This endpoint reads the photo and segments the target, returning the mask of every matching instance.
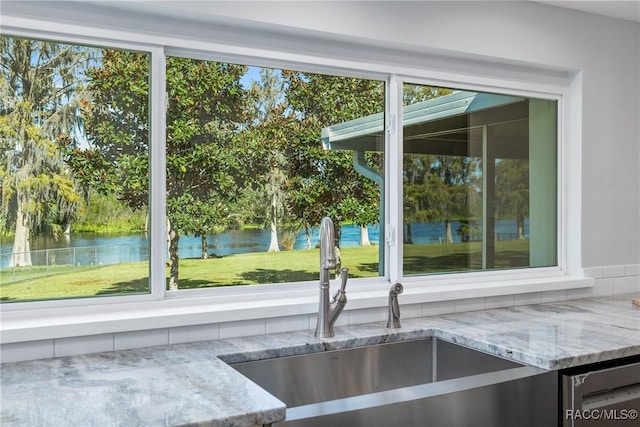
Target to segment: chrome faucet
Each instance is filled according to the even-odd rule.
[[[344,268],[341,269],[341,287],[333,297],[333,301],[330,303],[329,298],[331,270],[335,269],[338,261],[337,260],[334,236],[334,229],[332,220],[325,216],[322,220],[320,230],[320,293],[318,318],[315,336],[321,338],[329,338],[334,336],[334,324],[347,302],[347,299],[345,290],[348,278],[348,269]]]
[[[401,328],[400,319],[400,309],[398,301],[398,295],[403,292],[403,285],[399,283],[395,283],[391,288],[389,293],[388,316],[387,328]]]

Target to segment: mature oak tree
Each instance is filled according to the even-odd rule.
[[[2,216],[0,220],[0,228],[14,228],[14,241],[10,266],[31,266],[30,240],[33,236],[44,233],[56,236],[62,233],[68,226],[75,213],[78,204],[82,202],[81,191],[67,167],[57,146],[57,142],[67,140],[82,126],[78,113],[80,95],[83,90],[83,72],[91,58],[97,53],[95,49],[45,41],[2,36],[0,40],[0,49],[2,60],[0,67],[0,178],[2,190]]]
[[[167,234],[170,272],[168,289],[178,289],[179,258],[178,247],[180,235],[204,236],[223,227],[229,214],[228,205],[234,200],[246,173],[241,161],[245,147],[238,137],[239,125],[245,118],[246,95],[239,79],[247,69],[243,66],[167,56],[166,67],[167,108],[166,163],[166,176]],[[139,208],[148,204],[149,184],[149,56],[143,53],[105,50],[102,63],[88,71],[93,102],[86,105],[86,129],[90,145],[89,150],[76,146],[69,159],[76,169],[84,171],[84,177],[95,188],[116,193],[133,208]],[[203,237],[203,250],[206,250],[206,237]]]

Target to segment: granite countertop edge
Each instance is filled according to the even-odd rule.
[[[74,419],[84,425],[126,425],[132,422],[141,425],[249,426],[273,423],[284,419],[286,411],[284,404],[234,370],[228,364],[416,339],[435,337],[539,368],[557,370],[640,354],[640,307],[631,306],[630,296],[581,300],[432,316],[402,320],[402,329],[386,329],[386,321],[336,327],[336,337],[328,339],[314,338],[313,330],[228,339],[11,363],[1,364],[2,388],[0,412],[2,425],[50,425],[51,419],[67,420]],[[66,398],[69,405],[85,398],[89,406],[83,410],[64,408]]]

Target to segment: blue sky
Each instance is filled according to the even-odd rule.
[[[261,67],[249,66],[248,69],[247,73],[241,78],[241,83],[246,89],[250,88],[252,82],[255,81],[260,81],[260,77],[259,72],[260,74]]]

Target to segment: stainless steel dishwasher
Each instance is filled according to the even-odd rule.
[[[580,427],[635,426],[640,425],[640,357],[632,357],[602,364],[570,369],[562,373],[561,381],[562,387],[562,412],[560,416],[563,427]]]

